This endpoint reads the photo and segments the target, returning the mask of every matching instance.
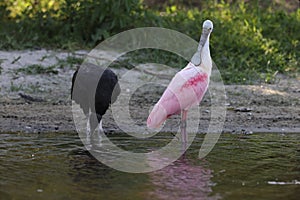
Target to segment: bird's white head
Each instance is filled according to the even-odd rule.
[[[213,29],[213,25],[212,21],[208,20],[207,20],[203,22],[203,29],[206,29],[210,31],[210,33]]]

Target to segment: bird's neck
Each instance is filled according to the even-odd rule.
[[[209,75],[211,74],[212,64],[211,55],[210,57],[209,41],[209,36],[208,36],[207,40],[204,46],[203,45],[202,54],[202,60],[201,69],[207,73]]]

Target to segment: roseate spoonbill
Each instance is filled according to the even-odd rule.
[[[191,60],[185,68],[184,68],[175,75],[159,100],[153,108],[147,120],[147,124],[148,128],[158,128],[166,119],[172,115],[181,113],[181,129],[182,141],[186,144],[186,122],[188,109],[192,106],[200,103],[204,95],[207,90],[211,73],[212,66],[212,62],[210,54],[209,45],[209,38],[211,33],[213,29],[213,24],[210,20],[206,20],[203,24],[202,34],[201,35],[200,40],[197,51],[193,56]]]
[[[110,105],[115,102],[117,98],[120,93],[120,87],[118,83],[118,79],[115,73],[109,69],[104,69],[96,65],[88,63],[89,64],[84,64],[74,72],[72,79],[71,95],[71,99],[75,101],[78,105],[79,104],[87,118],[87,125],[86,129],[87,135],[87,140],[89,144],[91,135],[93,134],[99,123],[98,132],[98,137],[101,138],[100,134],[103,133],[102,124],[102,117],[106,112]],[[94,92],[91,88],[95,88]]]

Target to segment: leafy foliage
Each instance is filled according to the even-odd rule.
[[[125,0],[121,1],[109,0],[98,1],[86,0],[71,0],[49,1],[43,0],[39,1],[23,0],[18,0],[17,12],[13,4],[7,7],[8,13],[6,17],[2,17],[2,21],[0,24],[3,29],[0,33],[3,37],[0,48],[5,49],[17,48],[21,47],[25,48],[32,47],[52,47],[63,48],[82,47],[86,46],[90,47],[110,36],[126,29],[134,27],[134,22],[136,17],[136,13],[140,13],[140,7],[139,0]],[[10,0],[6,0],[9,4]]]
[[[173,28],[186,33],[197,40],[201,31],[202,22],[209,17],[214,23],[214,29],[211,39],[211,53],[214,60],[218,67],[221,71],[223,79],[227,82],[251,83],[258,80],[263,80],[267,82],[274,82],[276,73],[292,72],[294,73],[299,72],[299,65],[300,47],[299,45],[300,37],[299,33],[300,29],[300,12],[288,13],[281,11],[268,10],[264,12],[260,11],[253,12],[250,6],[246,5],[242,2],[238,4],[231,4],[222,2],[217,4],[209,4],[208,7],[200,11],[196,9],[188,10],[167,9],[167,14],[164,26],[166,27]]]
[[[38,48],[44,47],[68,49],[93,47],[102,40],[122,31],[137,27],[150,26],[158,26],[177,30],[190,36],[199,41],[203,20],[210,18],[214,23],[214,29],[211,39],[211,51],[212,57],[220,70],[226,83],[251,83],[257,81],[274,82],[277,73],[299,74],[300,44],[300,9],[292,9],[284,7],[285,3],[276,4],[271,1],[246,1],[239,0],[231,1],[201,1],[191,0],[187,1],[177,0],[162,1],[158,0],[153,0],[153,5],[147,4],[140,0],[103,0],[99,1],[87,0],[42,0],[38,1],[28,0],[4,0],[0,5],[0,49],[7,49]],[[151,51],[151,60],[170,60],[168,54],[157,51]]]

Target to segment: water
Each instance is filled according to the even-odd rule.
[[[199,149],[204,136],[199,134],[185,156],[166,168],[155,172],[143,174],[132,174],[116,171],[98,162],[85,150],[78,136],[73,134],[12,134],[0,134],[0,199],[174,199],[267,199],[297,199],[300,191],[300,134],[263,134],[241,135],[223,134],[213,150],[206,158],[200,160],[197,158]],[[142,151],[158,147],[167,142],[174,136],[167,133],[161,135],[157,138],[150,139],[145,143],[130,142],[130,138],[124,135],[115,135],[110,138],[131,150],[134,146]]]

